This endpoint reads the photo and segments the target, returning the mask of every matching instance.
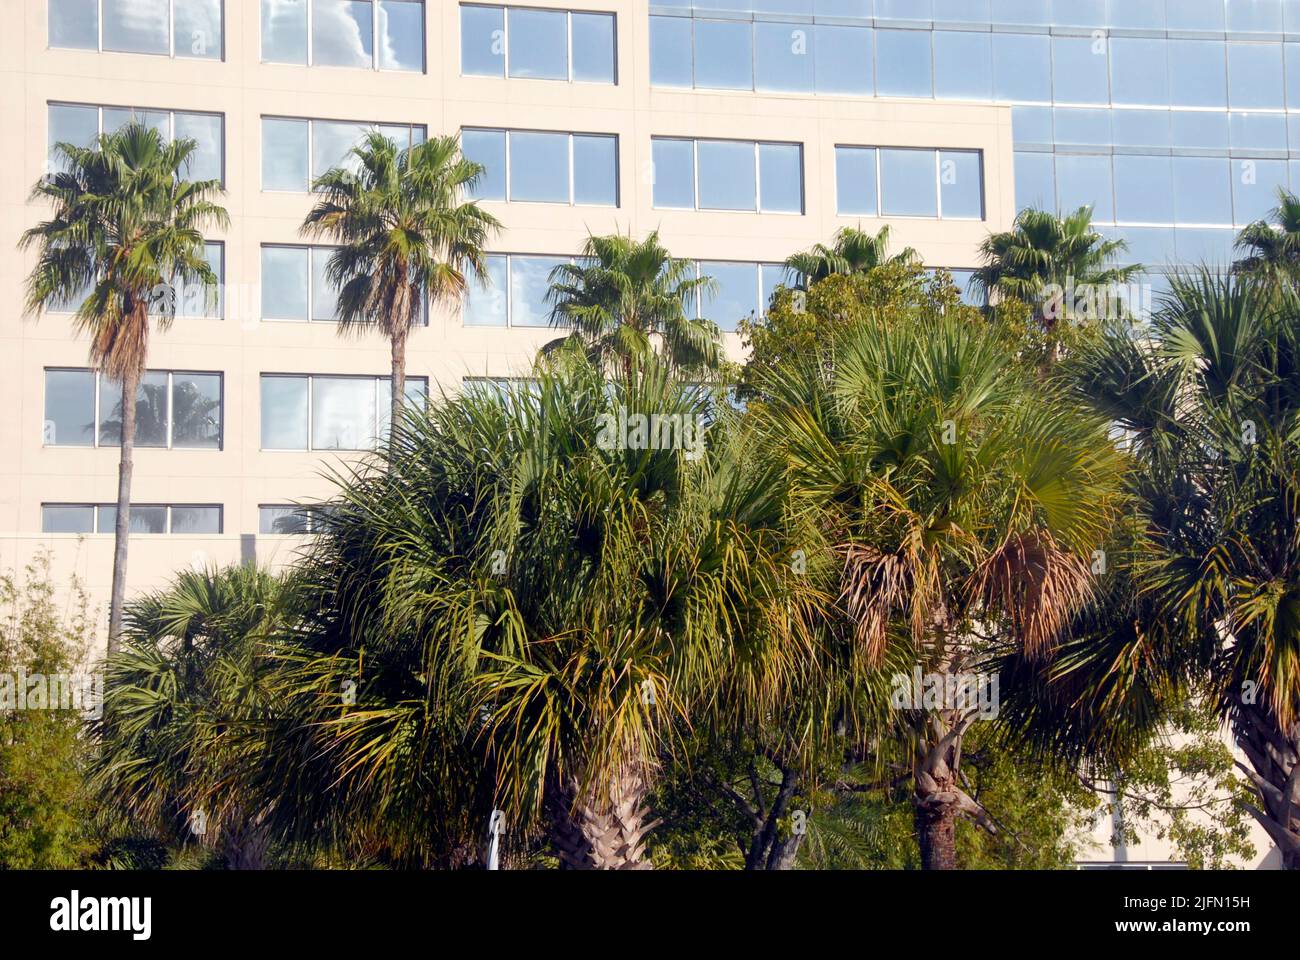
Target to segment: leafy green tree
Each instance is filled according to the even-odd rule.
[[[619,365],[627,378],[637,363],[653,355],[673,368],[697,375],[712,371],[721,361],[718,324],[692,315],[697,296],[714,288],[712,278],[698,277],[692,261],[672,258],[654,230],[643,241],[619,234],[589,237],[576,263],[558,265],[551,273],[552,325],[572,329],[570,337],[549,346],[553,350],[567,342],[588,353],[599,366]]]
[[[271,841],[267,813],[248,785],[268,757],[258,751],[257,731],[274,714],[275,702],[267,684],[269,647],[293,622],[292,590],[287,582],[248,565],[213,571],[184,571],[165,589],[142,596],[128,605],[122,648],[106,660],[108,689],[103,716],[91,725],[95,748],[91,770],[92,783],[105,806],[119,810],[140,839],[151,838],[167,850],[193,845],[214,852],[229,869],[260,869],[267,865]]]
[[[52,217],[25,231],[19,249],[37,248],[37,261],[27,279],[26,310],[37,315],[57,305],[75,305],[74,328],[90,336],[90,360],[103,374],[121,385],[121,439],[113,572],[108,643],[112,651],[121,631],[126,579],[137,396],[147,364],[151,317],[164,331],[175,315],[174,283],[203,285],[215,297],[217,278],[205,258],[204,229],[228,227],[227,212],[215,202],[222,189],[220,180],[192,181],[186,177],[197,144],[192,139],[164,142],[156,130],[134,122],[116,132],[100,136],[90,148],[59,142],[53,149],[56,169],[33,186],[30,199],[51,205]]]
[[[919,266],[922,262],[919,253],[909,246],[896,254],[889,254],[890,228],[886,225],[875,234],[851,227],[840,228],[830,245],[816,244],[811,249],[791,255],[785,262],[786,269],[793,279],[801,285],[811,285],[830,276],[863,274],[885,265]]]
[[[1246,807],[1280,847],[1286,867],[1300,869],[1300,824],[1297,820],[1297,758],[1300,754],[1300,512],[1300,482],[1295,469],[1300,457],[1300,308],[1293,291],[1204,270],[1174,279],[1171,294],[1145,339],[1136,340],[1124,329],[1112,329],[1068,366],[1079,395],[1122,428],[1137,465],[1131,485],[1141,507],[1148,554],[1134,572],[1144,615],[1108,643],[1097,642],[1078,652],[1080,667],[1100,676],[1107,660],[1148,664],[1152,679],[1127,670],[1110,680],[1124,691],[1155,684],[1180,685],[1212,699],[1248,760],[1238,766],[1256,790],[1256,802]]]
[[[397,429],[405,396],[406,350],[412,327],[419,321],[426,296],[429,308],[460,303],[471,278],[486,283],[485,246],[501,225],[492,215],[464,197],[482,175],[482,166],[463,157],[456,137],[443,136],[404,149],[376,130],[348,154],[357,168],[337,167],[322,174],[312,186],[319,198],[302,226],[305,235],[338,244],[326,267],[327,279],[338,291],[338,317],[343,333],[378,330],[390,340],[392,359],[392,401],[390,424]]]
[[[1128,282],[1143,271],[1141,265],[1117,266],[1117,259],[1127,248],[1123,240],[1109,240],[1093,227],[1091,207],[1082,207],[1061,219],[1046,210],[1026,209],[1018,214],[1011,230],[992,234],[981,243],[980,254],[984,264],[975,272],[972,283],[988,304],[1000,297],[1009,297],[1034,306],[1035,321],[1046,333],[1061,334],[1059,321],[1104,320],[1109,316],[1091,317],[1093,311],[1117,315],[1126,308],[1121,298],[1085,301],[1083,316],[1076,315],[1075,305],[1067,295],[1069,289],[1100,291]]]
[[[768,446],[788,476],[794,507],[820,528],[842,571],[838,597],[865,665],[880,664],[895,644],[908,644],[920,669],[945,681],[978,670],[1001,651],[1018,648],[1034,658],[1049,658],[1072,617],[1089,601],[1093,586],[1088,560],[1114,525],[1122,489],[1122,460],[1108,440],[1105,422],[1018,364],[997,331],[945,313],[915,316],[889,324],[865,318],[815,355],[796,358],[760,375],[762,402],[754,407]],[[928,868],[955,867],[955,819],[963,815],[992,828],[987,811],[963,788],[962,744],[979,711],[914,704],[897,712],[898,733],[912,777],[922,863]]]
[[[0,869],[75,869],[85,867],[95,846],[92,798],[84,786],[86,756],[81,735],[85,702],[80,709],[66,709],[45,701],[42,708],[18,709],[17,696],[27,697],[27,679],[84,672],[94,630],[85,597],[74,584],[72,604],[60,601],[50,580],[49,556],[40,552],[28,566],[21,581],[8,574],[0,575]]]
[[[312,789],[295,790],[294,815],[306,823],[339,816],[403,858],[421,862],[470,862],[494,808],[504,810],[511,837],[545,829],[564,867],[633,869],[645,866],[645,838],[653,825],[645,797],[676,731],[740,664],[753,666],[757,702],[800,650],[774,600],[785,595],[772,532],[749,522],[767,492],[711,461],[701,433],[677,444],[620,436],[621,424],[648,414],[694,429],[711,414],[699,391],[683,386],[655,362],[636,366],[633,379],[609,381],[582,357],[565,356],[539,368],[534,381],[505,392],[475,391],[436,403],[425,418],[411,417],[373,469],[345,478],[304,574],[313,600],[285,700],[304,742],[282,749],[293,762],[277,779],[331,786],[312,813]],[[341,702],[338,691],[345,680],[355,682],[355,705]]]

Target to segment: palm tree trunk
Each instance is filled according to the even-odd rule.
[[[644,838],[660,821],[648,821],[649,809],[645,804],[648,788],[647,780],[637,765],[629,764],[623,772],[613,777],[605,788],[576,803],[579,784],[570,776],[563,785],[552,788],[549,803],[552,821],[551,836],[562,870],[641,870],[654,868],[644,855]]]
[[[114,559],[110,605],[110,623],[107,649],[110,656],[117,651],[122,627],[128,557],[134,446],[136,431],[136,400],[142,372],[134,367],[124,377],[122,383],[122,407],[118,490],[115,532]]]
[[[1248,759],[1249,765],[1238,762],[1238,766],[1253,783],[1260,805],[1244,805],[1278,846],[1284,870],[1300,870],[1300,721],[1293,723],[1289,731],[1280,730],[1272,715],[1259,704],[1238,703],[1232,720],[1237,744]]]
[[[399,432],[404,403],[406,372],[406,350],[408,329],[404,327],[400,332],[395,332],[391,337],[392,389],[390,420],[390,442],[395,441]]]

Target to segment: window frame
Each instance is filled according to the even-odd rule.
[[[368,132],[381,132],[384,127],[408,127],[408,149],[416,145],[415,132],[420,131],[424,137],[419,143],[428,142],[428,124],[408,122],[361,121],[322,117],[311,117],[276,114],[260,114],[258,118],[259,154],[259,192],[272,194],[298,196],[313,194],[312,185],[322,172],[314,170],[316,123],[344,124],[365,127]],[[303,123],[307,124],[306,157],[307,181],[306,190],[268,189],[265,185],[266,129],[265,125],[267,121]]]
[[[145,374],[166,374],[168,391],[167,437],[165,445],[144,447],[138,449],[168,450],[181,450],[216,453],[224,451],[225,431],[225,409],[226,387],[224,371],[175,368],[171,369],[148,369]],[[216,446],[177,445],[174,441],[175,425],[175,379],[177,375],[216,376],[219,383],[220,423]],[[54,365],[43,367],[43,373],[60,372],[91,373],[93,380],[93,442],[88,444],[68,444],[50,443],[46,440],[48,417],[42,417],[42,449],[120,449],[120,444],[106,444],[101,442],[100,436],[103,423],[103,412],[101,402],[101,393],[104,374],[91,368]],[[47,413],[43,401],[42,414]]]
[[[490,133],[501,133],[504,138],[504,168],[502,172],[504,191],[504,198],[477,198],[480,202],[497,203],[520,203],[539,204],[554,207],[593,207],[601,209],[622,209],[621,156],[620,134],[589,131],[573,131],[532,128],[512,128],[468,125],[460,127],[459,136],[462,144],[465,132]],[[567,163],[568,201],[555,201],[513,198],[511,178],[511,137],[513,133],[554,135],[567,137]],[[575,168],[575,137],[603,138],[613,140],[614,156],[613,172],[614,178],[614,204],[602,204],[576,201]]]
[[[427,0],[407,0],[407,2],[419,2],[422,13],[421,48],[421,66],[419,70],[405,70],[380,66],[379,0],[358,0],[368,4],[371,11],[371,65],[367,67],[315,63],[314,38],[315,0],[303,0],[306,4],[305,36],[306,62],[300,63],[266,59],[263,53],[264,41],[261,25],[261,13],[265,0],[258,0],[258,61],[261,65],[349,70],[368,70],[375,72],[429,75],[429,46],[428,41],[429,13]]]
[[[329,447],[318,448],[313,445],[315,396],[314,381],[318,379],[344,379],[370,381],[375,391],[377,428],[382,406],[379,395],[379,384],[386,380],[391,381],[391,375],[338,373],[306,373],[263,371],[258,375],[259,385],[258,409],[259,417],[259,452],[272,453],[364,454],[374,452],[376,447],[339,448]],[[306,447],[266,447],[263,442],[261,420],[265,413],[263,384],[268,378],[305,380],[307,384],[306,396],[307,400]],[[429,394],[429,378],[424,376],[406,377],[406,384],[423,383],[425,388],[424,398],[427,405]]]
[[[182,109],[133,105],[122,105],[94,102],[81,102],[54,99],[46,101],[46,171],[50,173],[49,160],[49,132],[50,126],[49,117],[50,109],[56,107],[65,107],[96,110],[97,122],[97,137],[102,136],[104,132],[104,119],[103,114],[106,109],[131,111],[133,115],[138,112],[166,113],[168,118],[168,132],[167,143],[175,140],[176,114],[182,114],[220,118],[221,142],[219,146],[221,168],[219,181],[224,190],[227,185],[227,142],[226,113],[218,111]]]
[[[201,57],[176,53],[175,20],[176,0],[168,0],[168,19],[167,23],[168,45],[168,52],[136,51],[126,51],[104,48],[104,0],[95,0],[96,8],[96,35],[97,43],[92,52],[159,57],[187,60],[217,62],[222,63],[226,62],[226,17],[227,9],[226,0],[216,0],[220,6],[220,30],[219,55],[215,57]],[[46,26],[47,30],[47,50],[66,50],[89,51],[92,48],[54,46],[49,35],[50,7],[47,2]]]
[[[981,148],[961,147],[921,147],[890,144],[869,144],[836,142],[833,146],[833,151],[848,150],[870,150],[874,152],[876,214],[840,213],[839,204],[840,191],[838,167],[836,163],[836,216],[841,218],[869,216],[873,219],[892,220],[967,222],[969,223],[987,222],[988,218],[986,183],[987,175],[984,152]],[[885,197],[882,168],[882,153],[887,150],[900,151],[930,152],[934,155],[936,213],[935,217],[890,213],[885,213]],[[943,154],[962,153],[975,155],[979,168],[979,205],[982,213],[979,217],[945,216],[943,206]]]
[[[807,214],[806,166],[805,145],[802,141],[787,141],[771,139],[759,139],[751,140],[740,138],[679,136],[671,135],[651,136],[652,154],[654,141],[686,142],[691,144],[693,207],[657,206],[651,190],[651,204],[653,209],[728,214],[800,217]],[[705,206],[701,204],[699,150],[700,142],[748,145],[753,151],[754,208],[732,208]],[[763,209],[761,151],[762,146],[793,147],[798,149],[800,173],[799,181],[800,205],[799,211]]]
[[[164,509],[166,513],[165,530],[158,534],[139,532],[130,532],[131,537],[174,536],[204,537],[224,535],[225,527],[224,503],[205,503],[189,502],[167,503],[131,502],[131,509],[142,508]],[[73,502],[42,502],[42,536],[105,536],[114,534],[115,530],[100,530],[100,508],[116,508],[117,503]],[[44,513],[47,508],[62,508],[66,507],[85,508],[92,510],[92,530],[78,533],[63,533],[44,530]],[[216,509],[218,518],[218,530],[214,533],[176,532],[173,528],[173,509]]]
[[[505,260],[505,286],[502,292],[505,300],[505,324],[471,324],[466,322],[468,302],[474,293],[473,284],[467,285],[465,296],[461,298],[461,330],[523,330],[527,331],[550,330],[568,330],[567,326],[521,324],[514,323],[514,286],[513,263],[516,258],[533,259],[550,259],[566,261],[570,264],[576,263],[579,258],[570,254],[557,254],[511,251],[494,251],[484,254],[488,258],[501,258]]]
[[[460,43],[457,54],[460,77],[477,79],[528,80],[548,81],[554,83],[583,83],[598,86],[618,86],[620,82],[618,49],[619,29],[617,12],[613,10],[575,9],[570,8],[465,2],[458,3],[457,21]],[[515,77],[510,74],[510,10],[521,10],[532,12],[564,13],[566,21],[565,27],[566,43],[565,55],[566,63],[566,77]],[[502,71],[501,75],[466,73],[462,54],[464,39],[464,27],[463,10],[468,7],[481,9],[498,10],[502,12]],[[613,74],[611,80],[585,80],[574,77],[574,64],[573,19],[575,15],[607,16],[612,22],[611,43]]]

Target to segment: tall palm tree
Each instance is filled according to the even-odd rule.
[[[1112,330],[1067,365],[1081,395],[1125,430],[1138,465],[1132,481],[1146,527],[1146,556],[1134,572],[1142,604],[1130,630],[1077,653],[1082,662],[1148,663],[1158,670],[1156,680],[1208,694],[1232,729],[1247,762],[1238,764],[1259,797],[1248,809],[1277,844],[1287,868],[1300,870],[1300,474],[1300,300],[1293,289],[1203,271],[1174,279],[1169,298],[1155,318],[1149,339],[1135,342],[1126,330]]]
[[[887,224],[874,235],[860,229],[845,227],[837,232],[830,246],[818,243],[809,250],[791,255],[785,262],[787,272],[800,284],[812,284],[829,276],[864,273],[888,263],[901,264],[920,264],[920,254],[910,246],[895,254],[889,254],[890,228]]]
[[[121,630],[126,578],[137,395],[147,363],[151,318],[165,331],[176,312],[172,284],[203,284],[214,298],[218,279],[204,257],[204,229],[229,226],[226,211],[214,201],[222,191],[220,180],[192,181],[186,177],[197,144],[191,139],[167,142],[153,129],[134,122],[112,134],[101,135],[90,148],[59,142],[53,151],[59,169],[35,184],[30,199],[51,204],[52,217],[23,233],[19,249],[38,248],[37,262],[27,279],[26,309],[35,315],[60,304],[76,304],[73,325],[91,338],[90,360],[102,374],[121,384],[121,441],[114,558],[108,648],[114,650]]]
[[[992,234],[982,242],[979,252],[985,264],[975,272],[972,282],[983,293],[986,303],[996,294],[1011,296],[1035,307],[1036,320],[1046,329],[1051,329],[1063,313],[1068,313],[1070,305],[1053,302],[1046,296],[1049,284],[1063,292],[1071,283],[1078,289],[1126,283],[1142,270],[1138,265],[1117,266],[1117,256],[1128,248],[1124,241],[1107,239],[1093,228],[1091,207],[1082,207],[1061,219],[1050,212],[1031,208],[1020,211],[1010,231]]]
[[[1122,481],[1119,456],[1107,439],[1105,420],[1038,383],[1009,354],[997,331],[949,316],[932,315],[856,324],[817,356],[798,358],[765,374],[764,403],[756,409],[770,448],[787,471],[793,507],[822,529],[838,560],[840,604],[862,661],[879,664],[902,650],[916,669],[944,685],[982,669],[1000,652],[1016,648],[1039,660],[1050,658],[1066,625],[1092,594],[1089,559],[1112,525]],[[962,787],[962,740],[981,712],[946,700],[931,704],[910,702],[895,715],[913,781],[915,811],[923,864],[932,869],[955,867],[954,824],[959,815],[991,827],[985,811]]]
[[[275,702],[266,684],[269,645],[292,617],[292,583],[247,565],[216,571],[185,571],[163,590],[142,596],[127,606],[122,647],[108,658],[104,714],[91,726],[95,741],[91,780],[104,799],[168,842],[197,841],[220,852],[231,869],[263,868],[270,839],[261,807],[244,787],[240,765],[248,762],[249,731],[271,715]]]
[[[1300,276],[1300,198],[1280,187],[1278,193],[1279,204],[1265,219],[1249,224],[1238,235],[1234,247],[1244,255],[1233,264],[1233,271],[1242,274],[1263,276],[1275,280]]]
[[[692,261],[672,258],[655,231],[639,242],[629,235],[589,236],[576,263],[557,266],[551,275],[552,325],[571,328],[572,336],[551,346],[570,342],[604,364],[619,362],[626,378],[637,361],[656,352],[655,340],[660,340],[658,355],[672,367],[701,372],[716,367],[720,358],[719,332],[716,323],[692,315],[697,296],[714,288],[712,278],[697,276]]]
[[[708,411],[660,365],[638,366],[634,380],[610,382],[582,356],[563,355],[539,370],[534,384],[507,392],[473,391],[432,404],[428,418],[412,418],[375,468],[347,477],[304,574],[322,600],[304,605],[319,613],[305,631],[284,702],[311,744],[279,779],[330,785],[314,802],[348,808],[347,821],[415,861],[439,861],[481,836],[494,806],[505,812],[510,838],[538,828],[547,834],[563,867],[637,870],[646,866],[645,836],[654,825],[645,801],[661,757],[694,709],[711,700],[737,660],[753,665],[752,688],[767,689],[796,669],[801,646],[775,598],[784,594],[778,533],[746,520],[769,491],[711,466],[703,448],[622,441],[619,424],[643,413],[684,422]],[[337,692],[344,677],[356,682],[355,706],[341,705]],[[330,816],[299,811],[305,821]]]
[[[486,283],[485,245],[500,226],[496,218],[465,198],[483,172],[482,166],[463,157],[456,137],[444,136],[404,149],[378,131],[371,131],[350,154],[358,168],[338,167],[323,173],[312,186],[320,196],[301,228],[305,235],[339,244],[328,263],[327,278],[338,290],[338,317],[343,333],[377,329],[390,340],[392,361],[391,430],[398,430],[405,393],[406,349],[412,328],[419,319],[425,294],[430,307],[460,303],[470,278]]]

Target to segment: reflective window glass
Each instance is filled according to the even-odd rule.
[[[476,76],[505,77],[504,9],[500,7],[462,5],[460,9],[461,27],[461,71],[463,75]]]
[[[992,70],[992,34],[980,32],[952,31],[934,31],[934,52],[935,96],[942,99],[991,100],[993,91]]]
[[[1115,155],[1114,160],[1114,184],[1117,221],[1160,224],[1174,222],[1174,199],[1170,188],[1172,181],[1171,157],[1161,156],[1135,156]]]
[[[1052,78],[1050,37],[1043,35],[1028,35],[1009,33],[992,33],[994,94],[998,101],[1047,102],[1051,100]]]
[[[885,216],[938,217],[937,175],[935,151],[929,150],[902,149],[880,149],[879,154],[881,207]]]
[[[842,215],[876,216],[878,212],[876,151],[870,148],[836,147],[836,178],[837,214]]]
[[[309,152],[310,133],[309,121],[273,118],[262,118],[262,190],[304,192],[310,187]]]
[[[657,138],[652,141],[653,170],[653,206],[661,208],[678,208],[693,209],[696,205],[694,163],[694,143],[689,140]]]
[[[982,159],[979,151],[940,151],[939,156],[939,177],[941,196],[941,214],[945,218],[983,219],[983,196]]]
[[[540,10],[512,7],[507,10],[509,45],[509,73],[511,77],[541,79],[568,79],[567,55],[568,41],[567,15],[563,11]]]
[[[43,443],[54,446],[93,446],[95,441],[95,374],[89,370],[46,370],[45,375],[45,417],[43,427]]]
[[[802,148],[796,144],[761,143],[758,147],[759,154],[760,192],[760,209],[766,212],[803,213],[803,189]]]
[[[702,293],[700,311],[703,317],[716,323],[721,330],[729,332],[736,330],[741,319],[756,317],[759,310],[758,265],[753,263],[700,262],[700,273],[713,279],[716,288],[711,292],[706,290]]]
[[[304,376],[285,376],[263,375],[261,379],[261,444],[263,449],[280,450],[304,450],[308,448],[309,378]]]
[[[701,209],[740,210],[756,210],[755,151],[754,143],[748,142],[699,140],[697,144],[698,172],[698,202]]]
[[[618,202],[617,141],[613,136],[574,135],[573,140],[573,163],[574,203],[581,204],[616,206]]]
[[[570,199],[569,163],[569,138],[567,134],[513,131],[509,135],[509,198],[513,201],[526,201],[567,203]]]
[[[694,78],[696,86],[717,89],[753,89],[753,77],[752,24],[747,22],[715,21],[696,19],[694,23]]]
[[[876,88],[878,96],[917,97],[933,97],[931,43],[931,31],[915,30],[878,30],[876,32]]]
[[[373,48],[373,28],[371,4],[362,0],[312,0],[312,63],[319,65],[350,67],[372,67],[374,63]]]
[[[870,28],[827,24],[816,24],[813,30],[814,87],[817,93],[870,95],[873,90],[873,37]]]
[[[504,131],[464,129],[461,138],[463,156],[482,166],[483,170],[470,193],[473,199],[494,200],[506,200],[506,136]]]
[[[471,280],[467,283],[464,322],[466,326],[507,326],[508,268],[507,257],[500,255],[488,255],[486,259],[487,285]]]
[[[572,46],[572,73],[574,81],[609,83],[615,82],[616,69],[615,60],[615,16],[607,14],[573,12],[571,16]]]
[[[1114,211],[1111,160],[1110,156],[1085,156],[1061,155],[1056,158],[1057,203],[1060,215],[1065,216],[1084,206],[1092,207],[1094,221],[1102,223],[1114,221]]]

